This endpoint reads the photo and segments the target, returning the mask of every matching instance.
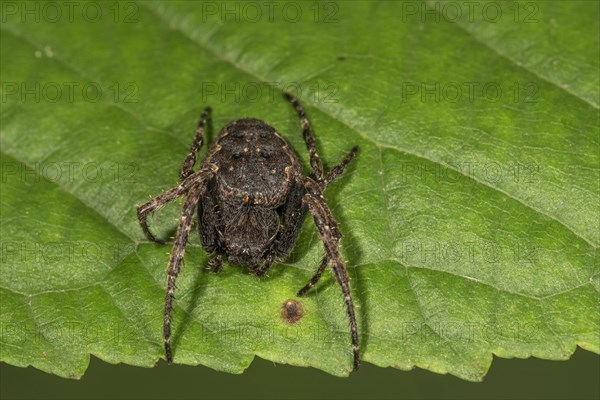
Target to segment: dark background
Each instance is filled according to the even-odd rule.
[[[71,399],[129,398],[148,399],[235,399],[239,398],[258,399],[410,399],[414,398],[503,399],[527,398],[534,399],[598,399],[600,395],[600,356],[578,349],[569,361],[553,361],[534,359],[495,359],[483,383],[470,383],[448,375],[439,375],[420,369],[406,372],[390,368],[384,369],[365,363],[358,372],[347,378],[337,378],[315,369],[279,365],[257,358],[243,375],[232,375],[214,371],[206,367],[168,366],[161,361],[153,370],[122,365],[114,366],[92,357],[89,369],[80,381],[63,379],[30,368],[24,369],[0,363],[1,399],[32,399],[36,398]]]

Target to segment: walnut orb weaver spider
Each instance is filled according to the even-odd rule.
[[[147,216],[182,195],[185,199],[167,270],[168,278],[164,315],[164,344],[167,363],[172,363],[171,339],[171,316],[176,280],[180,271],[194,215],[197,211],[202,248],[211,254],[209,265],[212,271],[219,272],[225,257],[230,264],[247,266],[258,276],[262,276],[272,267],[275,260],[285,258],[293,249],[306,216],[310,211],[325,248],[325,254],[315,274],[296,295],[303,296],[317,283],[328,264],[331,264],[335,278],[341,286],[350,323],[354,371],[360,366],[359,342],[355,312],[347,272],[337,247],[342,236],[335,220],[323,196],[323,191],[341,174],[357,154],[358,146],[354,147],[341,163],[325,174],[316,148],[311,126],[303,108],[295,97],[285,92],[285,97],[294,107],[299,117],[313,172],[308,176],[304,176],[297,156],[278,132],[265,122],[252,118],[235,119],[224,127],[200,164],[198,171],[193,170],[200,149],[203,143],[205,126],[211,109],[207,106],[201,115],[190,150],[181,168],[179,185],[137,207],[137,214],[142,230],[149,241],[161,244],[166,243],[156,238],[148,228]]]

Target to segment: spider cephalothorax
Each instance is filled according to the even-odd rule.
[[[147,216],[181,195],[186,196],[168,267],[168,281],[164,321],[164,335],[166,360],[172,362],[170,342],[171,312],[176,278],[180,270],[194,214],[198,211],[199,229],[203,248],[212,254],[209,264],[213,271],[219,272],[224,257],[230,264],[249,266],[256,275],[261,276],[272,266],[274,261],[286,257],[293,248],[307,213],[312,214],[325,248],[325,255],[315,275],[297,294],[301,297],[318,281],[327,265],[331,263],[336,279],[341,284],[350,321],[355,370],[359,365],[359,345],[354,308],[350,292],[348,276],[338,250],[341,234],[322,194],[324,190],[345,168],[356,155],[357,147],[353,148],[343,161],[326,175],[316,149],[310,124],[301,105],[293,96],[286,94],[286,98],[293,104],[300,118],[313,172],[310,176],[304,176],[297,156],[274,128],[260,120],[248,118],[233,121],[224,127],[195,172],[193,167],[203,142],[204,131],[210,108],[206,108],[201,116],[193,143],[180,171],[180,184],[138,207],[137,212],[140,224],[147,238],[153,242],[164,243],[153,236],[147,225]]]

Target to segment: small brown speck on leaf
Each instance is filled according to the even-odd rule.
[[[294,300],[290,299],[283,303],[281,310],[281,316],[284,321],[290,324],[294,324],[302,318],[304,314],[304,310],[302,304]]]

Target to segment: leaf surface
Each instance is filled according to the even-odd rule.
[[[599,353],[598,297],[600,286],[598,255],[600,223],[598,2],[515,2],[494,22],[478,7],[471,18],[454,19],[448,3],[357,2],[289,3],[258,13],[238,2],[236,14],[227,14],[225,4],[182,2],[99,3],[100,18],[83,6],[53,23],[46,3],[38,3],[41,21],[4,9],[1,37],[2,96],[1,127],[2,187],[1,360],[16,366],[32,366],[57,375],[75,378],[82,376],[92,354],[106,361],[150,367],[162,356],[162,315],[169,248],[146,243],[136,221],[135,206],[175,185],[200,112],[206,104],[214,107],[209,139],[227,122],[247,115],[273,124],[297,151],[308,173],[308,160],[296,114],[281,96],[283,88],[298,94],[312,122],[322,160],[331,169],[357,143],[362,151],[347,171],[325,194],[344,235],[341,249],[347,264],[357,311],[363,360],[378,365],[409,369],[416,366],[470,380],[482,380],[495,356],[568,359],[577,346]],[[218,276],[206,270],[207,256],[193,235],[178,284],[173,322],[175,361],[241,374],[256,355],[276,362],[315,367],[342,377],[351,371],[349,331],[341,290],[329,273],[309,296],[301,300],[307,314],[291,326],[281,321],[280,306],[308,281],[317,268],[323,251],[312,222],[308,218],[292,256],[275,266],[266,279],[257,279],[245,269],[227,265]],[[150,221],[161,237],[173,236],[181,206],[180,202],[158,212]]]

